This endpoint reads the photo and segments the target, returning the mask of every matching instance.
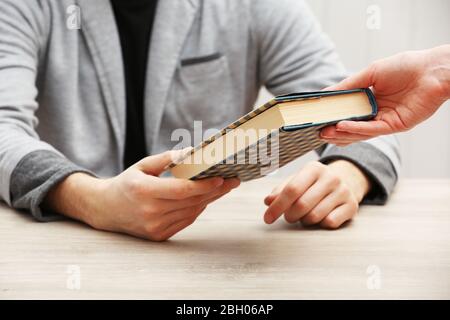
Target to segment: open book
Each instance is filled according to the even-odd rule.
[[[173,175],[178,178],[195,179],[217,176],[225,178],[237,177],[244,181],[261,177],[266,175],[308,152],[325,144],[319,137],[320,129],[343,120],[369,120],[377,114],[377,105],[373,94],[369,88],[350,90],[295,93],[279,96],[242,117],[203,142],[175,161],[168,167]]]

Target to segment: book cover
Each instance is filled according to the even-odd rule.
[[[217,176],[225,178],[237,177],[242,181],[247,181],[265,176],[312,150],[319,148],[326,143],[319,138],[321,128],[337,123],[343,120],[369,120],[377,114],[377,105],[372,91],[366,88],[350,90],[294,93],[278,96],[240,118],[223,129],[219,132],[193,148],[184,156],[168,166],[174,176],[181,178],[188,178],[194,180]],[[321,120],[304,122],[300,121],[288,124],[282,123],[278,128],[260,136],[257,141],[235,151],[231,155],[221,158],[216,162],[205,164],[204,162],[200,164],[194,161],[195,157],[203,151],[209,144],[216,143],[218,139],[222,139],[246,123],[277,106],[283,107],[283,103],[287,103],[308,100],[318,99],[341,95],[361,94],[365,94],[367,98],[367,103],[370,107],[370,111],[356,116],[350,113],[342,117],[325,121]],[[339,105],[330,105],[330,108],[339,108]],[[302,109],[301,105],[298,110]]]

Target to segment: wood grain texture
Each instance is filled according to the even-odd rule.
[[[85,299],[98,298],[177,299],[254,298],[292,299],[377,298],[450,298],[450,180],[403,180],[387,206],[363,206],[355,220],[337,231],[305,229],[298,225],[289,225],[281,220],[271,226],[263,225],[262,216],[265,207],[262,202],[264,196],[278,181],[269,178],[246,183],[223,199],[211,205],[194,225],[165,243],[153,243],[123,235],[96,231],[76,222],[68,221],[49,223],[36,223],[28,216],[0,206],[0,299],[31,298]],[[68,265],[79,265],[81,273],[81,290],[67,290]],[[370,276],[366,271],[370,265],[380,269],[381,288],[369,290],[367,283]]]

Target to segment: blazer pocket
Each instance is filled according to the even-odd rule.
[[[212,54],[198,57],[194,57],[182,59],[180,64],[181,64],[182,67],[184,67],[197,64],[209,62],[220,58],[222,57],[222,54],[219,52]]]
[[[225,56],[220,53],[211,54],[211,55],[189,58],[181,60],[178,72],[179,72],[180,81],[184,83],[189,82],[200,83],[204,82],[207,84],[205,81],[207,79],[217,78],[218,75],[225,76],[229,76],[228,67],[228,61]]]
[[[202,57],[186,59],[182,62],[176,73],[169,100],[167,113],[174,117],[178,114],[179,121],[172,121],[185,128],[192,128],[194,121],[203,121],[203,129],[212,128],[220,129],[228,123],[227,111],[232,105],[233,98],[232,81],[228,61],[224,55],[217,54]]]

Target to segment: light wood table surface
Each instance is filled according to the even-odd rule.
[[[15,212],[0,204],[0,299],[25,298],[89,299],[93,298],[182,299],[267,299],[401,298],[450,298],[450,180],[402,180],[387,206],[363,206],[355,220],[337,231],[303,228],[299,225],[289,225],[282,220],[269,227],[261,221],[264,210],[263,198],[278,181],[268,178],[245,184],[209,207],[196,223],[165,243],[154,243],[124,235],[96,231],[77,222],[69,221],[46,223],[36,223],[26,214]],[[80,288],[73,287],[79,278]]]

